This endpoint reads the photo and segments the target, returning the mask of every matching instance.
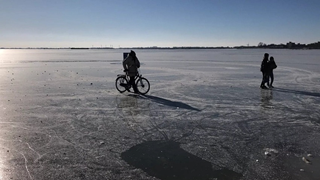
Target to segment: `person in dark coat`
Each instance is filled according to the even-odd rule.
[[[274,57],[271,56],[269,61],[268,62],[268,80],[267,84],[269,88],[275,88],[272,86],[274,79],[274,77],[273,70],[277,68],[277,66],[274,60]],[[269,82],[270,80],[270,84]]]
[[[268,65],[268,61],[269,55],[270,54],[266,53],[264,55],[263,61],[262,61],[260,70],[262,73],[262,81],[260,87],[260,88],[265,89],[267,89],[267,86],[266,88],[265,83],[269,82],[268,81],[268,68],[269,70]]]
[[[135,82],[135,77],[138,73],[138,68],[140,68],[140,63],[137,57],[135,52],[131,50],[127,57],[123,60],[123,66],[124,70],[130,78],[129,83],[133,88],[135,93],[139,93],[138,92]],[[128,89],[127,89],[128,91],[130,90]]]

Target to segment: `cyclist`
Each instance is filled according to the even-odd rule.
[[[129,82],[129,86],[130,84],[133,88],[135,93],[138,93],[138,90],[135,83],[135,77],[138,73],[138,68],[140,68],[140,63],[137,57],[135,52],[131,50],[127,57],[123,60],[122,65],[123,63],[124,73],[125,71],[130,78]],[[127,90],[130,92],[129,87]]]

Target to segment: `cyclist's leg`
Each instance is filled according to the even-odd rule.
[[[139,92],[135,83],[135,76],[130,76],[130,81],[129,82],[133,88],[135,93],[138,93]]]

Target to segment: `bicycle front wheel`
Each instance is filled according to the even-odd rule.
[[[122,77],[118,77],[115,82],[116,89],[121,93],[125,92],[126,90],[127,85],[128,87],[128,82],[126,78]]]
[[[136,83],[136,86],[139,92],[139,93],[144,95],[144,94],[148,93],[148,92],[150,89],[150,84],[148,80],[146,78],[142,77],[138,79]]]

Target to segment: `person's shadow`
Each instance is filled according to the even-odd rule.
[[[320,93],[310,92],[304,91],[294,90],[282,88],[273,88],[273,91],[283,92],[286,93],[290,93],[303,95],[316,97],[320,97]]]
[[[189,105],[182,102],[174,101],[173,101],[166,99],[154,96],[148,95],[144,95],[141,97],[144,97],[153,101],[157,103],[162,104],[164,105],[173,107],[178,108],[187,109],[189,110],[202,111]]]
[[[240,179],[243,175],[241,174],[223,167],[220,168],[220,170],[214,170],[211,163],[196,156],[188,152],[181,148],[179,143],[174,141],[168,140],[170,141],[148,141],[134,146],[129,149],[121,154],[121,158],[131,165],[137,168],[141,169],[151,176],[164,180],[206,180],[217,179],[232,180],[236,180]]]

